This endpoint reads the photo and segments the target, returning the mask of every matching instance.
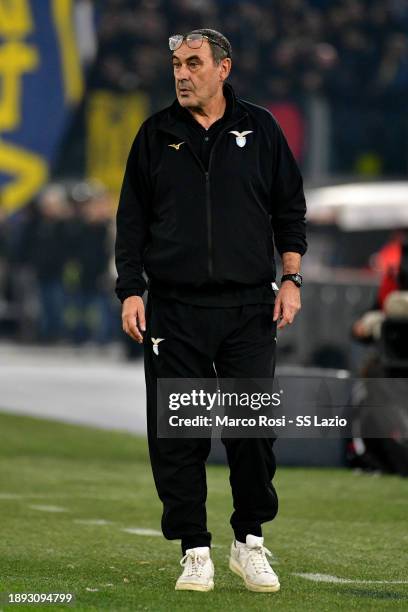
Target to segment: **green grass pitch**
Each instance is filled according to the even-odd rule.
[[[160,531],[161,506],[155,491],[148,460],[146,441],[132,435],[9,415],[0,414],[0,592],[74,592],[76,596],[75,610],[203,612],[263,610],[311,611],[316,612],[340,610],[408,610],[408,481],[392,476],[367,476],[344,470],[278,468],[276,484],[280,499],[278,519],[264,526],[265,543],[277,559],[273,565],[280,577],[281,591],[276,594],[258,594],[247,591],[238,577],[229,571],[227,559],[232,536],[229,524],[231,502],[227,469],[222,466],[208,466],[208,525],[213,534],[215,573],[215,591],[208,593],[176,592],[173,585],[181,570],[179,542],[169,542],[161,536],[130,533],[126,529],[144,529]],[[313,582],[297,575],[303,573],[323,574],[351,580],[343,583]],[[68,606],[12,606],[1,604],[0,610],[58,610]]]

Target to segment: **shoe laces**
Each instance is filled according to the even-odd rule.
[[[272,570],[265,555],[272,556],[272,554],[266,547],[261,544],[259,544],[254,547],[249,549],[249,557],[255,569],[256,573],[271,573]]]
[[[201,576],[203,571],[204,563],[203,558],[195,550],[191,550],[183,556],[180,562],[180,566],[185,567],[185,572],[187,576]]]

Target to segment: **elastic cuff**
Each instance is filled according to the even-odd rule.
[[[276,247],[281,257],[283,253],[290,252],[294,252],[298,253],[302,256],[306,253],[307,249],[307,245],[297,243],[293,244],[287,243],[280,243],[276,245]]]
[[[206,536],[195,536],[197,537],[192,537],[188,539],[183,539],[181,542],[181,548],[183,556],[186,554],[186,550],[189,549],[199,547],[203,547],[207,546],[207,547],[211,548],[211,539]]]
[[[236,540],[242,543],[246,543],[246,536],[249,534],[259,537],[262,537],[262,529],[260,525],[259,526],[255,526],[249,530],[247,529],[242,530],[236,529],[234,529],[234,535]]]
[[[140,288],[135,288],[123,290],[118,290],[117,289],[116,294],[121,303],[127,298],[131,296],[137,296],[142,297],[146,289],[142,288],[138,287]]]

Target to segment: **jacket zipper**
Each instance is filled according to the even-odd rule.
[[[212,278],[213,274],[213,265],[212,242],[212,223],[211,204],[210,193],[209,172],[207,171],[205,172],[206,182],[206,198],[207,220],[207,227],[208,249],[208,268],[209,278]]]
[[[208,255],[207,261],[209,277],[212,278],[213,274],[212,242],[212,220],[211,211],[210,190],[209,175],[209,171],[206,171],[204,166],[199,157],[195,153],[193,149],[187,141],[187,145],[192,155],[196,160],[198,164],[205,176],[205,191],[207,225],[207,233]],[[212,150],[210,154],[210,160],[211,158]],[[215,142],[213,146],[214,148]]]
[[[208,171],[206,170],[199,157],[195,153],[193,149],[187,141],[187,145],[196,161],[197,161],[205,176],[206,196],[207,227],[208,258],[207,262],[208,264],[208,269],[209,279],[213,278],[213,256],[212,233],[212,215],[211,208],[210,185],[210,180],[209,173],[210,175],[211,162],[214,150],[217,143],[226,130],[240,123],[243,119],[247,117],[247,113],[234,122],[228,125],[229,126],[219,133],[212,147],[209,158]]]
[[[236,121],[230,124],[226,129],[221,131],[218,135],[211,149],[208,165],[208,171],[205,171],[206,185],[206,196],[207,218],[208,246],[208,271],[210,280],[213,276],[213,260],[212,237],[212,216],[210,190],[210,181],[209,176],[211,167],[211,163],[214,150],[217,143],[228,128],[234,127],[234,126],[242,121],[248,115],[245,115]]]

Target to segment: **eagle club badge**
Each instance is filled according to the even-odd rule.
[[[153,345],[153,352],[156,354],[154,355],[159,355],[159,343],[165,339],[163,338],[153,338],[153,337],[151,338]]]
[[[230,131],[229,133],[233,134],[236,138],[236,144],[241,148],[245,146],[246,142],[246,136],[251,133],[253,133],[253,131],[245,131],[241,132],[235,131]]]

